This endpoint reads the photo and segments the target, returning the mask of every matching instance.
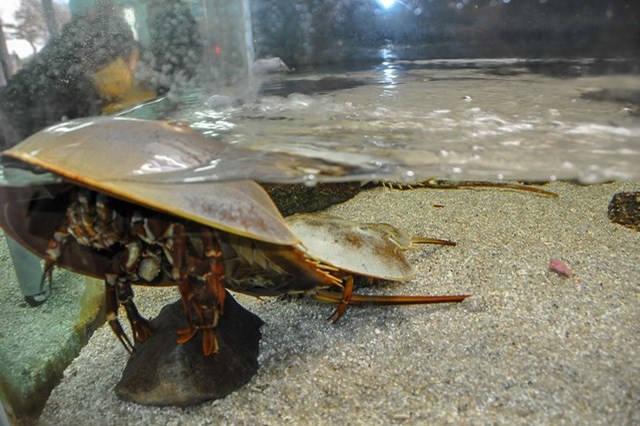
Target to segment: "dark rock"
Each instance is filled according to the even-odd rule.
[[[146,405],[166,405],[189,406],[209,400],[222,398],[246,384],[258,370],[259,341],[261,336],[260,328],[263,322],[260,318],[243,308],[227,293],[224,311],[215,332],[220,347],[217,363],[213,356],[205,357],[202,351],[202,333],[198,333],[195,337],[185,344],[177,344],[177,330],[188,325],[181,301],[165,306],[152,324],[156,333],[146,342],[136,345],[136,350],[131,356],[115,389],[117,396],[124,400]]]
[[[373,83],[372,81],[340,77],[325,77],[317,80],[305,79],[273,79],[261,86],[261,94],[271,96],[277,96],[286,97],[294,93],[306,95],[323,94],[334,91],[345,90]]]
[[[619,192],[613,196],[608,208],[608,217],[612,222],[617,223],[640,232],[640,192]]]
[[[322,210],[334,204],[343,202],[351,198],[361,191],[361,182],[348,182],[346,183],[320,183],[312,187],[307,186],[303,184],[261,184],[271,197],[283,216],[288,216],[297,213],[308,213]]]
[[[581,98],[589,100],[593,100],[611,102],[618,102],[632,105],[636,105],[640,104],[640,90],[635,90],[628,87],[624,87],[622,88],[611,88],[588,91],[580,95]]]

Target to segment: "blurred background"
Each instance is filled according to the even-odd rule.
[[[69,119],[106,114],[158,119],[180,119],[210,137],[251,148],[317,156],[387,170],[421,171],[428,176],[453,176],[469,170],[468,177],[537,179],[576,178],[585,182],[638,176],[631,161],[636,155],[640,94],[637,77],[640,70],[640,0],[170,0],[5,0],[0,7],[2,18],[0,93],[0,148],[11,146],[45,127]]]
[[[396,45],[395,54],[405,59],[503,57],[614,57],[640,53],[640,2],[632,0],[406,0],[402,1],[384,0],[246,0],[250,11],[255,57],[278,56],[291,66],[316,65],[378,60],[380,50],[390,43]],[[88,0],[4,0],[0,8],[3,26],[2,55],[4,79],[7,73],[14,73],[71,19],[72,14],[84,13],[95,1]],[[149,45],[148,10],[161,4],[164,0],[122,0],[115,2],[123,15],[136,31],[136,36],[143,45]],[[218,5],[212,0],[184,0],[185,4],[203,32],[207,29],[206,21]],[[216,45],[205,46],[215,54]],[[210,38],[204,33],[203,40]]]

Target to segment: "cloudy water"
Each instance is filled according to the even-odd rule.
[[[229,144],[264,151],[287,152],[370,169],[374,175],[400,180],[417,178],[550,180],[569,179],[589,183],[611,180],[639,180],[640,173],[640,78],[637,74],[596,72],[603,62],[587,59],[572,61],[530,61],[506,60],[460,60],[388,61],[365,70],[337,72],[290,73],[267,78],[263,81],[258,94],[231,97],[223,92],[203,94],[198,104],[187,103],[172,117],[185,120],[201,132]],[[609,60],[606,69],[630,69],[627,63]]]

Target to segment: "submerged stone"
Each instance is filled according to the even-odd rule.
[[[613,196],[608,208],[608,217],[613,222],[628,227],[637,231],[640,231],[640,192],[619,192]]]
[[[348,182],[344,183],[319,183],[312,187],[307,186],[303,184],[261,184],[268,193],[284,217],[297,213],[308,213],[323,210],[334,204],[341,203],[353,197],[361,191],[362,186],[360,182]]]
[[[205,357],[202,351],[202,333],[197,333],[195,337],[185,344],[177,344],[177,330],[188,325],[181,300],[164,307],[156,318],[152,320],[155,333],[149,340],[136,346],[123,372],[121,379],[115,388],[116,395],[121,399],[145,405],[166,405],[189,406],[209,400],[222,398],[246,384],[256,373],[258,369],[259,342],[261,337],[260,327],[264,324],[261,319],[238,304],[232,296],[227,293],[224,310],[215,331],[219,346],[219,352],[217,362],[213,356]]]

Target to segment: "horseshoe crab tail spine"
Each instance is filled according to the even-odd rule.
[[[490,182],[468,181],[464,181],[462,182],[458,182],[454,187],[461,188],[498,188],[515,190],[533,193],[554,198],[558,198],[558,195],[552,192],[548,191],[538,188],[525,185],[516,184],[512,184],[507,182]]]
[[[367,295],[362,295],[352,294],[349,300],[350,305],[358,304],[359,305],[369,304],[376,305],[396,305],[419,304],[452,303],[460,303],[471,295],[451,295],[429,296],[405,296]],[[342,292],[332,291],[320,290],[315,294],[315,299],[321,302],[338,304],[341,303],[343,296]]]
[[[411,240],[412,245],[419,244],[432,244],[452,246],[456,246],[456,243],[452,241],[448,240],[424,237],[412,237]]]

